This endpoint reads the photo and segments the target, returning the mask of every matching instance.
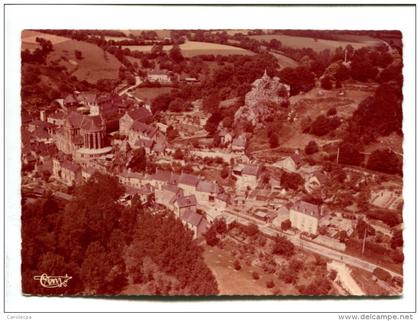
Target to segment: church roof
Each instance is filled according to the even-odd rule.
[[[83,118],[80,127],[81,128],[87,131],[95,132],[96,131],[100,131],[104,129],[105,125],[105,123],[103,119],[100,115],[96,115],[92,116],[83,116]]]
[[[84,116],[79,113],[73,111],[69,113],[67,117],[67,120],[71,127],[76,128],[80,128]]]

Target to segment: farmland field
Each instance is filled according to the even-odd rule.
[[[133,39],[126,37],[120,37],[110,36],[106,36],[104,37],[106,41],[114,40],[115,41],[131,40]]]
[[[39,47],[39,45],[36,41],[36,38],[39,37],[49,40],[50,40],[53,45],[69,41],[71,40],[68,38],[40,32],[36,31],[29,30],[25,30],[21,32],[22,46],[22,50],[28,49],[28,50],[32,51]]]
[[[293,68],[298,66],[298,63],[294,60],[293,59],[281,54],[272,52],[270,53],[276,57],[281,68],[291,67]]]
[[[254,53],[248,50],[232,46],[213,43],[188,41],[180,45],[182,52],[185,57],[192,57],[198,55],[212,54],[217,55],[254,55]],[[123,49],[127,48],[134,51],[135,50],[145,52],[150,52],[152,46],[148,45],[150,46],[122,46]],[[163,46],[165,51],[169,51],[172,47],[172,45]]]
[[[356,49],[363,47],[370,46],[374,46],[382,43],[383,41],[372,38],[361,37],[348,36],[351,38],[347,38],[347,36],[342,36],[344,39],[339,41],[335,40],[331,40],[319,39],[308,37],[293,36],[285,35],[257,35],[253,36],[250,36],[250,38],[261,40],[269,41],[273,39],[277,39],[285,46],[293,48],[311,48],[314,50],[319,52],[325,49],[333,50],[338,47],[344,47],[350,44]],[[357,38],[361,41],[356,41]]]
[[[163,29],[164,30],[150,30],[156,32],[159,38],[171,37],[170,36],[171,31]],[[134,36],[140,36],[143,30],[118,30],[122,32],[127,36],[131,35],[130,34]]]
[[[38,46],[36,41],[36,37],[41,37],[52,42],[54,50],[48,55],[48,63],[56,63],[65,66],[71,74],[75,76],[80,80],[84,80],[93,83],[100,79],[113,79],[118,78],[118,71],[121,64],[115,56],[105,52],[96,45],[63,37],[31,30],[26,30],[22,32],[22,49],[35,50]],[[75,58],[75,50],[81,51],[83,58],[79,60]]]

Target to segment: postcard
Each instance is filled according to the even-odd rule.
[[[266,296],[400,296],[403,292],[403,133],[402,129],[403,39],[399,30],[181,29],[142,30],[83,29],[26,29],[21,32],[21,100],[22,290],[25,295],[66,296],[107,295],[190,296],[239,295]]]

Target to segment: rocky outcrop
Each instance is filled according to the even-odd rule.
[[[245,97],[245,105],[239,108],[236,112],[234,118],[236,124],[243,122],[251,122],[253,126],[263,122],[267,117],[271,117],[284,106],[287,106],[288,100],[290,93],[290,87],[280,81],[280,78],[276,77],[269,77],[265,71],[263,76],[253,82],[251,91],[248,92]]]

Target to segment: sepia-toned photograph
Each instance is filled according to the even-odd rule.
[[[403,273],[403,111],[403,36],[399,30],[207,29],[113,30],[115,29],[26,29],[21,32],[21,145],[16,147],[21,149],[21,277],[23,294],[42,296],[333,296],[400,296],[404,294]]]

